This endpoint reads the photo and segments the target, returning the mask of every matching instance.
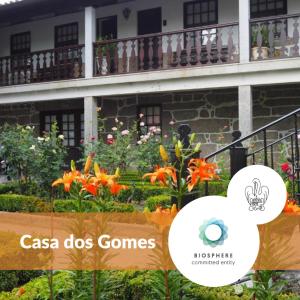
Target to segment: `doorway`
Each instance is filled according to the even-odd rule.
[[[161,7],[150,9],[138,11],[138,35],[140,36],[152,34],[161,33],[162,31],[162,14]],[[142,63],[139,58],[139,69],[148,70],[152,64],[152,68],[157,68],[159,64],[158,57],[158,44],[159,38],[155,36],[152,41],[153,43],[153,63],[150,62],[149,53],[149,46],[150,38],[144,38],[144,60]],[[139,39],[139,55],[141,48],[141,42]]]

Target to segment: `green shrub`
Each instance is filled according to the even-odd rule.
[[[9,183],[1,184],[0,185],[0,194],[15,193],[17,193],[18,189],[18,183],[16,182],[7,182]]]
[[[41,299],[45,300],[50,299],[50,293],[48,284],[48,280],[47,276],[42,276],[31,281],[23,286],[25,293],[21,297],[17,295],[19,288],[15,288],[12,292],[8,293],[4,292],[0,294],[0,300],[15,300],[19,299],[26,300],[41,300]],[[72,293],[74,286],[70,272],[59,272],[53,276],[53,293],[54,299],[72,299]]]
[[[167,195],[160,195],[156,196],[152,196],[147,198],[145,205],[151,211],[153,211],[159,206],[163,208],[166,208],[171,206],[171,196]]]
[[[59,213],[66,212],[73,212],[77,211],[76,206],[77,208],[77,201],[75,200],[54,200],[53,207],[54,205],[54,211]],[[108,202],[106,208],[106,212],[133,212],[135,211],[134,207],[130,204],[127,204],[115,202]],[[88,200],[84,200],[82,204],[83,211],[88,212],[97,212],[97,208],[96,204],[92,201]]]
[[[129,186],[129,190],[123,190],[118,197],[118,201],[123,202],[127,202],[130,200],[132,201],[139,202],[143,201],[152,196],[160,195],[162,194],[166,194],[168,190],[165,188],[160,186],[147,184],[148,183],[138,182],[133,184],[131,183],[122,182],[122,184],[125,184]]]
[[[225,192],[226,194],[229,182],[230,181],[211,181],[213,182],[209,182],[208,187],[209,195],[220,195],[224,196],[224,194]],[[205,196],[205,183],[201,183],[200,192],[200,196]]]
[[[49,205],[40,199],[32,196],[28,196],[11,194],[3,194],[1,195],[0,196],[0,211],[13,212],[42,212],[49,211]]]
[[[0,271],[0,292],[5,291],[10,291],[14,288],[22,285],[37,277],[42,275],[42,271]]]

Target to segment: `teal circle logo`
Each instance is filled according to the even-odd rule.
[[[222,220],[219,220],[215,218],[209,219],[211,220],[206,221],[201,225],[199,230],[200,234],[199,233],[199,238],[203,241],[204,245],[207,245],[213,248],[224,244],[224,242],[228,237],[228,228],[224,223]]]

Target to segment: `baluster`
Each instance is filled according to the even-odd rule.
[[[50,79],[53,80],[55,79],[54,68],[54,57],[55,55],[53,50],[50,51],[49,61],[50,59],[49,65],[50,63]]]
[[[268,157],[267,148],[268,150],[267,145],[267,137],[266,130],[263,130],[263,135],[264,151],[264,165],[267,166],[268,166]]]
[[[268,27],[268,40],[270,52],[270,58],[273,58],[275,53],[274,40],[274,26],[276,26],[273,21],[270,21]]]
[[[82,57],[83,53],[83,48],[84,47],[80,46],[78,48],[78,66],[79,68],[78,73],[79,71],[78,75],[80,79],[81,78],[83,77],[83,61]]]
[[[158,54],[157,52],[158,60],[158,69],[161,69],[163,66],[163,50],[162,46],[163,44],[163,38],[164,37],[160,36],[158,38],[158,46],[157,50]]]
[[[123,56],[122,60],[123,66],[123,73],[127,73],[128,72],[127,65],[128,65],[127,60],[127,41],[124,41],[123,44]]]
[[[148,46],[149,67],[150,70],[153,69],[154,63],[154,52],[153,48],[154,42],[154,37],[149,37],[149,48]]]
[[[119,43],[117,42],[115,47],[114,54],[114,71],[115,73],[119,73]]]
[[[222,39],[222,34],[221,30],[223,29],[219,28],[221,29],[217,29],[217,55],[218,61],[216,62],[222,64],[222,50],[223,46]]]
[[[137,68],[136,67],[136,53],[135,48],[136,50],[135,42],[134,38],[132,41],[131,39],[131,46],[130,63],[130,71],[132,72],[136,72]]]
[[[68,79],[69,75],[69,66],[68,62],[69,58],[69,53],[70,49],[64,48],[63,51],[64,60],[63,61],[63,69],[64,79]]]
[[[29,79],[29,83],[33,82],[34,80],[34,58],[35,54],[34,53],[30,55],[30,70]]]
[[[40,65],[40,53],[37,53],[37,65],[36,72],[37,70],[36,78],[37,76],[37,81],[40,82],[40,68],[41,70]]]
[[[77,78],[79,77],[78,70],[78,65],[76,56],[76,52],[79,50],[75,48],[71,48],[69,54],[70,52],[71,57],[70,66],[70,72],[68,78]]]
[[[197,64],[201,65],[202,64],[201,60],[201,56],[202,48],[201,50],[202,45],[201,38],[202,40],[202,36],[201,31],[199,31],[195,33],[196,37],[196,52],[197,60],[196,58]]]
[[[294,200],[295,198],[296,191],[295,186],[296,188],[295,183],[295,177],[294,179],[295,171],[295,161],[294,144],[294,137],[293,135],[289,138],[291,138],[291,152],[292,168],[293,179],[292,182],[292,195]]]
[[[42,53],[43,57],[43,80],[46,81],[47,79],[47,52],[45,51]]]
[[[261,23],[259,23],[258,26],[257,40],[258,52],[258,58],[260,61],[263,57],[262,56],[262,42],[263,44],[262,28]]]
[[[177,36],[177,40],[176,55],[176,62],[177,66],[180,66],[181,62],[181,56],[182,50],[181,41],[182,41],[181,37],[181,33],[178,33]]]
[[[191,66],[192,58],[191,58],[192,42],[192,37],[191,37],[193,33],[191,32],[189,32],[187,33],[186,34],[187,43],[186,48],[186,57],[187,65],[190,66]]]
[[[274,169],[274,153],[273,144],[271,147],[271,168]]]
[[[107,44],[106,57],[106,74],[110,74],[111,72],[111,52],[110,54],[111,49],[110,48],[112,44],[107,43],[109,44]]]
[[[212,62],[212,58],[211,51],[212,47],[211,36],[211,29],[208,30],[207,39],[206,49],[207,51],[207,56],[208,62],[206,63],[211,64]]]
[[[281,52],[280,57],[283,58],[287,56],[286,53],[287,49],[286,48],[286,42],[287,38],[286,37],[285,25],[285,21],[286,20],[282,19],[280,25],[281,28],[280,33]]]
[[[167,64],[166,68],[170,67],[171,65],[172,67],[173,62],[173,58],[172,41],[172,35],[170,35],[172,34],[168,35],[167,44]]]
[[[98,66],[97,70],[98,68],[97,73],[98,75],[102,75],[102,68],[103,60],[102,47],[103,47],[101,43],[99,46],[98,44],[98,50],[97,48],[98,55],[97,60],[98,58],[98,65],[97,68]]]
[[[6,58],[5,67],[5,84],[8,85],[10,84],[10,76],[12,76],[11,73],[11,58]]]
[[[293,42],[294,44],[293,51],[292,55],[295,57],[299,56],[299,26],[299,22],[298,24],[299,17],[295,17],[293,27],[294,27],[293,34]]]
[[[144,49],[145,43],[144,45],[144,40],[143,37],[140,41],[140,69],[143,70],[144,70],[144,63],[145,53]]]
[[[229,29],[228,36],[228,62],[235,62],[234,56],[235,46],[234,48],[233,35],[233,29],[232,25]]]
[[[0,59],[0,86],[3,86],[3,59]]]
[[[255,165],[256,164],[256,160],[254,152],[252,155],[252,164]]]

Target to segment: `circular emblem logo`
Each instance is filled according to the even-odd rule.
[[[218,219],[213,218],[208,221],[205,221],[201,226],[199,230],[200,232],[199,236],[202,241],[203,241],[204,245],[207,245],[213,247],[213,248],[224,244],[224,242],[228,237],[228,228],[224,223],[222,220],[218,220]]]

